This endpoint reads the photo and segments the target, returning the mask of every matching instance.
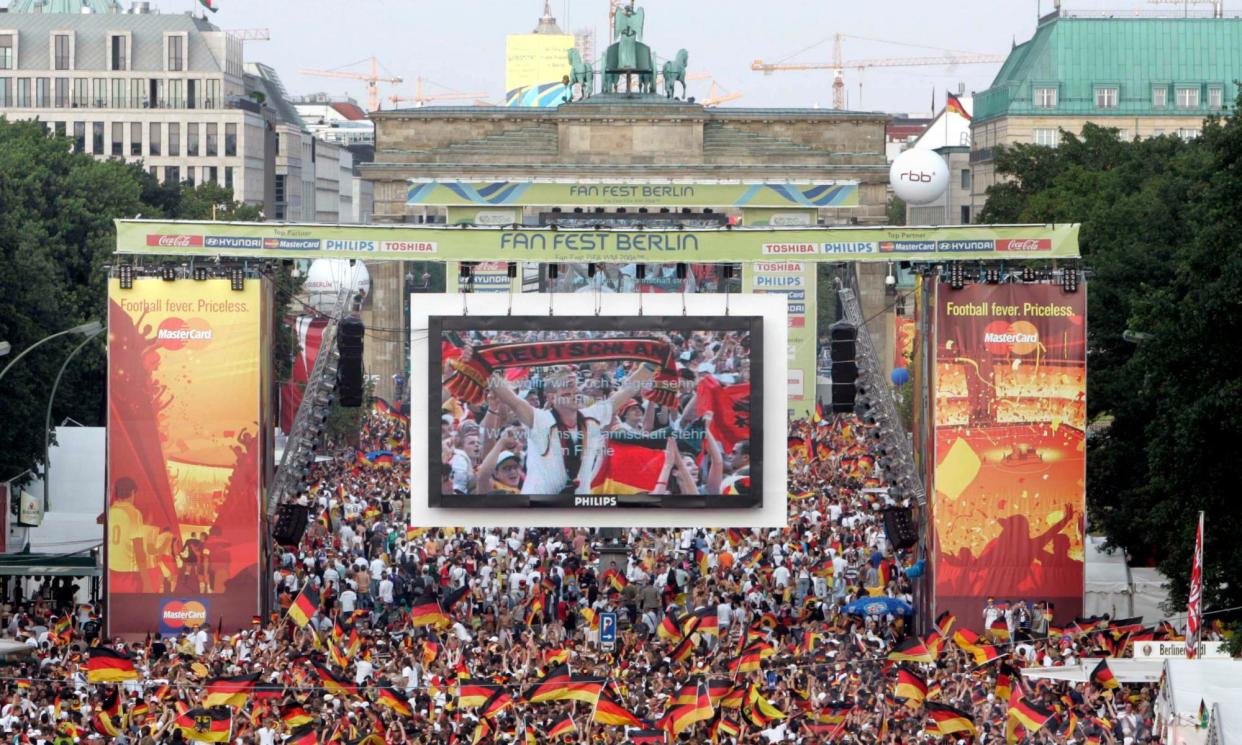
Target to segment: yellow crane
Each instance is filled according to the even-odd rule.
[[[715,107],[727,102],[742,98],[744,94],[740,92],[727,92],[722,89],[718,90],[718,86],[716,81],[712,79],[708,98],[700,103],[705,107]]]
[[[458,100],[471,100],[476,105],[491,105],[486,99],[487,94],[480,92],[463,92],[454,90],[418,76],[415,80],[415,94],[411,98],[397,95],[390,96],[388,100],[396,105],[408,102],[420,107],[432,102]],[[445,89],[446,92],[430,94],[424,90],[424,81]]]
[[[379,65],[377,60],[373,55],[369,60],[365,59],[342,67],[350,67],[370,61],[370,74],[345,71],[340,68],[332,70],[303,69],[299,70],[300,74],[324,77],[349,79],[365,81],[368,87],[368,100],[370,111],[377,111],[379,103],[378,83],[382,82],[397,85],[404,81],[400,76],[384,77],[379,74]]]
[[[838,33],[833,36],[833,61],[829,63],[768,63],[760,59],[754,61],[751,66],[752,70],[770,74],[774,72],[833,69],[833,109],[840,110],[845,109],[845,89],[844,70],[849,69],[861,72],[867,68],[930,66],[946,66],[999,63],[1005,60],[1005,56],[943,50],[945,56],[933,57],[877,58],[845,61],[843,57],[842,42],[848,35]],[[865,37],[847,37],[858,39]]]

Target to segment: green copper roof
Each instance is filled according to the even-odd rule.
[[[77,14],[85,12],[104,13],[122,13],[122,8],[118,0],[10,0],[8,12],[13,13],[66,13]]]
[[[1188,115],[1205,116],[1211,112],[1208,89],[1221,88],[1223,105],[1232,105],[1238,93],[1234,81],[1242,76],[1242,18],[1080,18],[1051,16],[1042,21],[1032,39],[1014,48],[988,90],[974,95],[974,122],[1005,116],[1117,116]],[[1102,108],[1096,106],[1096,88],[1117,87],[1119,95],[1116,107]],[[1197,107],[1177,108],[1176,90],[1187,87],[1199,88]],[[1057,88],[1056,108],[1036,108],[1036,88]],[[1153,87],[1166,89],[1167,104],[1162,108],[1153,105]]]

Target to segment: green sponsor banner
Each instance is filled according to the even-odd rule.
[[[128,254],[256,258],[400,260],[579,262],[748,262],[783,259],[808,262],[1000,260],[1078,258],[1078,225],[989,226],[981,225],[920,228],[700,228],[680,230],[592,230],[391,225],[340,226],[198,221],[118,220],[117,225],[117,253]]]
[[[804,261],[772,260],[743,264],[743,290],[755,294],[777,294],[786,296],[788,303],[787,373],[788,395],[788,409],[792,418],[809,418],[814,410],[816,391],[817,309],[817,263]]]
[[[515,279],[508,277],[508,262],[498,261],[488,261],[479,263],[472,267],[468,291],[476,293],[509,293],[514,291]],[[461,275],[461,263],[455,261],[448,264],[446,274],[446,293],[462,292],[467,287]]]
[[[847,181],[788,183],[680,183],[637,181],[632,182],[564,183],[529,181],[431,181],[409,183],[407,204],[417,206],[516,206],[574,206],[591,207],[599,206],[760,207],[787,207],[798,206],[818,208],[857,207],[859,203],[859,183]]]

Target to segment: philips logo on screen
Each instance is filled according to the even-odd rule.
[[[160,624],[161,632],[167,634],[175,634],[187,629],[193,629],[203,625],[207,622],[207,601],[200,599],[185,599],[181,600],[167,600],[161,605],[160,614]]]

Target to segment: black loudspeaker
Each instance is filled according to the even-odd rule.
[[[899,508],[883,509],[885,530],[888,540],[894,549],[908,549],[918,544],[917,530],[911,519],[911,513],[909,509]]]
[[[846,321],[840,321],[830,326],[831,388],[831,410],[836,413],[850,413],[854,411],[856,392],[856,383],[858,375],[856,360],[856,346],[857,328]]]
[[[275,543],[284,546],[297,547],[306,529],[308,521],[308,506],[286,503],[278,506],[275,524],[272,531],[272,536]]]
[[[363,340],[365,329],[363,322],[359,319],[351,316],[342,320],[339,327],[337,341],[339,356],[337,390],[341,407],[360,407],[363,402],[363,375],[362,370]]]

